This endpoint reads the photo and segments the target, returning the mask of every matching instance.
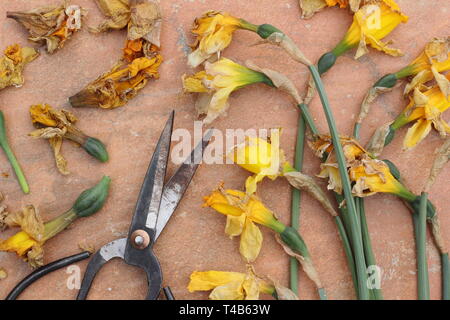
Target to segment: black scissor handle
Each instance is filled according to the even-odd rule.
[[[85,252],[67,257],[61,259],[46,265],[36,270],[30,274],[21,281],[16,286],[8,295],[4,300],[15,300],[26,288],[39,279],[49,273],[57,270],[77,262],[88,258],[92,254],[86,250]]]

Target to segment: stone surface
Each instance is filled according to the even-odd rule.
[[[23,167],[31,188],[30,196],[22,193],[4,155],[0,152],[0,171],[9,174],[8,178],[0,175],[0,191],[7,195],[6,203],[11,212],[31,203],[38,207],[46,221],[68,209],[81,191],[95,184],[103,174],[111,176],[113,182],[110,197],[102,211],[92,217],[76,221],[73,226],[45,244],[46,263],[79,252],[78,244],[84,242],[99,247],[116,238],[126,235],[137,195],[151,154],[164,123],[171,110],[176,109],[175,127],[193,131],[194,116],[193,97],[183,94],[180,79],[183,74],[191,72],[185,64],[191,38],[189,31],[193,19],[207,10],[224,10],[255,23],[272,23],[290,35],[311,59],[316,60],[339,41],[352,21],[347,11],[335,8],[326,10],[308,20],[301,20],[297,0],[270,1],[204,0],[161,1],[164,20],[162,35],[162,53],[165,60],[160,70],[162,79],[150,83],[138,96],[124,107],[113,110],[81,109],[72,110],[66,99],[109,68],[119,58],[125,37],[125,30],[98,35],[89,34],[86,28],[74,35],[62,50],[51,56],[45,52],[25,69],[26,82],[21,89],[9,88],[0,92],[0,107],[7,119],[10,142]],[[245,271],[245,265],[238,252],[239,239],[230,240],[224,233],[225,217],[209,209],[201,208],[202,200],[220,181],[225,181],[227,187],[242,188],[248,174],[234,165],[202,165],[174,216],[155,246],[164,272],[164,285],[170,285],[177,299],[206,299],[209,293],[190,293],[186,290],[190,273],[195,270],[216,270]],[[344,55],[324,78],[341,134],[350,134],[361,101],[368,88],[383,74],[394,71],[405,65],[420,52],[431,37],[448,35],[450,6],[447,0],[419,1],[397,0],[410,19],[408,24],[401,25],[389,38],[407,54],[395,59],[370,49],[370,54],[355,62],[351,53]],[[398,199],[387,195],[377,195],[367,199],[367,217],[377,261],[383,272],[382,288],[386,299],[416,299],[416,261],[410,213]],[[306,194],[301,203],[301,233],[306,240],[330,299],[354,299],[354,292],[338,232],[331,218]],[[293,153],[298,112],[287,95],[257,84],[232,94],[228,116],[213,123],[214,127],[220,129],[283,127],[282,146],[291,160]],[[52,106],[71,110],[80,118],[79,127],[89,135],[100,138],[107,145],[111,160],[105,164],[100,163],[67,141],[62,150],[69,163],[70,176],[62,176],[57,172],[48,143],[42,140],[33,141],[27,134],[33,129],[28,113],[28,106],[37,103],[48,103]],[[243,62],[249,58],[261,66],[277,69],[291,78],[299,88],[304,88],[308,75],[307,69],[293,62],[278,48],[267,46],[250,46],[258,40],[254,34],[238,30],[224,56]],[[382,155],[398,165],[405,180],[414,192],[420,192],[430,168],[435,148],[442,142],[434,131],[415,151],[401,152],[401,142],[407,130],[403,129]],[[114,260],[103,269],[94,283],[90,299],[139,299],[144,297],[146,287],[143,272]],[[264,245],[255,265],[258,274],[272,277],[287,285],[289,260],[268,230],[263,229]],[[40,0],[2,1],[0,5],[0,49],[14,43],[29,45],[26,31],[14,21],[6,18],[6,10],[22,10],[58,1]],[[76,290],[68,290],[68,270],[61,270],[45,277],[28,289],[21,297],[27,299],[75,299]],[[366,142],[376,128],[395,116],[406,104],[399,89],[378,99],[362,131],[362,143]],[[265,181],[258,189],[259,195],[287,224],[290,219],[290,188],[283,179]],[[450,222],[448,218],[450,166],[446,166],[429,196],[442,216],[445,241],[449,241]],[[30,272],[29,266],[10,253],[0,253],[0,266],[8,270],[9,278],[0,281],[0,298],[5,297],[18,281]],[[428,257],[432,299],[440,299],[440,268],[439,257],[432,240],[428,236]],[[95,25],[103,19],[93,1],[79,0],[73,2],[90,10],[85,25]],[[300,298],[305,299],[318,299],[311,281],[300,271]],[[311,106],[311,111],[321,132],[327,129],[319,99],[315,98]],[[319,162],[308,149],[305,159],[305,173],[317,174]],[[77,264],[83,273],[87,261]],[[1,239],[11,235],[12,231],[2,233]]]

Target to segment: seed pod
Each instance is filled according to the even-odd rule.
[[[76,201],[72,208],[72,210],[76,213],[78,217],[87,217],[95,213],[100,210],[103,206],[107,197],[109,192],[109,188],[111,180],[108,176],[104,176],[100,182],[95,186],[82,192]]]
[[[105,145],[99,140],[95,138],[91,137],[88,137],[85,142],[82,146],[85,151],[102,162],[106,162],[109,160],[109,156],[106,149]]]

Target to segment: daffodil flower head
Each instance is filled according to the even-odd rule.
[[[425,83],[434,79],[438,81],[444,81],[445,77],[440,73],[450,70],[450,38],[440,39],[442,38],[435,38],[427,44],[423,52],[412,62],[406,67],[395,74],[400,74],[400,77],[407,76],[414,76],[414,78],[409,82],[405,88],[404,95],[408,94],[416,88],[422,88]]]
[[[203,271],[205,272],[196,271],[191,274],[188,289],[190,292],[201,291],[208,291],[212,290],[209,296],[210,300],[258,300],[260,293],[264,293],[272,295],[276,294],[276,289],[275,285],[268,281],[262,279],[257,276],[252,266],[247,266],[247,273],[218,271]]]
[[[337,163],[336,157],[333,151],[334,147],[333,148],[332,140],[330,135],[318,135],[316,140],[308,142],[310,146],[318,157],[322,158],[326,157],[326,161],[321,164],[321,171],[317,176],[321,178],[328,179],[329,183],[327,188],[336,192],[342,195],[342,182]],[[340,139],[346,160],[347,167],[350,167],[353,162],[360,159],[368,153],[355,139],[341,135]]]
[[[355,55],[355,60],[368,53],[367,44],[378,50],[393,56],[399,56],[403,53],[398,49],[391,48],[381,40],[391,33],[400,23],[407,23],[408,17],[402,13],[399,6],[392,0],[375,0],[367,1],[354,15],[353,22],[343,39],[331,52],[327,53],[321,57],[318,63],[319,72],[323,74],[333,66],[337,58],[351,48],[357,47],[357,51]]]
[[[355,163],[349,170],[349,175],[352,182],[354,182],[353,191],[354,194],[359,197],[363,197],[372,195],[376,193],[388,193],[397,195],[406,199],[415,199],[416,197],[403,186],[391,173],[388,165],[383,161],[375,159],[362,159],[359,163]]]
[[[198,66],[213,55],[218,54],[227,47],[231,43],[233,32],[237,29],[245,22],[228,14],[215,11],[209,11],[199,18],[195,19],[194,25],[192,32],[196,37],[196,41],[192,46],[193,52],[188,55],[188,64],[194,68]]]
[[[263,237],[261,232],[256,224],[263,225],[277,231],[283,230],[284,226],[278,221],[273,213],[255,196],[248,197],[247,193],[236,190],[225,190],[220,186],[217,190],[213,191],[210,195],[204,198],[204,207],[210,207],[214,209],[218,212],[227,216],[227,220],[225,233],[231,237],[237,236],[241,236],[240,243],[240,254],[249,262],[254,261],[259,254],[262,245]]]
[[[262,72],[255,71],[226,58],[222,58],[214,63],[205,62],[205,71],[201,71],[191,76],[183,75],[183,86],[185,92],[200,94],[196,104],[196,108],[199,115],[207,114],[203,122],[208,124],[215,120],[220,115],[225,114],[229,105],[228,100],[231,93],[236,90],[251,84],[260,83],[266,83],[273,86],[272,81]]]
[[[399,115],[391,126],[396,130],[413,121],[415,123],[409,128],[405,137],[403,145],[404,149],[409,150],[413,148],[427,136],[433,127],[439,132],[442,137],[446,137],[450,132],[450,127],[446,121],[442,118],[442,114],[450,107],[450,100],[448,100],[442,92],[438,85],[422,93],[417,87],[414,92],[414,97],[410,98],[410,102],[403,112]]]

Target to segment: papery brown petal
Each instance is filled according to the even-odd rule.
[[[28,205],[18,212],[8,214],[5,219],[5,224],[9,227],[19,227],[36,241],[41,241],[44,233],[44,224],[42,219],[38,211],[32,205]]]
[[[300,190],[306,191],[318,201],[321,203],[325,210],[329,212],[333,216],[337,216],[337,214],[328,198],[324,192],[317,184],[312,177],[306,175],[299,172],[287,172],[283,174],[283,175],[288,181],[292,186]]]
[[[283,242],[280,237],[281,236],[277,233],[276,232],[275,237],[277,241],[288,255],[293,257],[297,259],[302,266],[302,267],[304,271],[310,279],[314,282],[318,289],[323,287],[318,274],[310,257],[304,257],[299,254],[296,253],[285,244]]]
[[[384,148],[385,144],[386,137],[387,137],[390,131],[390,126],[393,122],[389,122],[376,130],[366,147],[367,151],[373,155],[374,157],[378,157],[382,152]]]
[[[278,300],[299,300],[298,296],[291,290],[288,288],[283,286],[277,281],[269,277],[270,280],[270,284],[274,286],[272,287],[275,287],[275,292],[276,290]]]
[[[448,249],[442,236],[440,219],[439,218],[438,214],[434,214],[436,215],[430,220],[428,221],[431,223],[432,229],[432,234],[435,241],[437,247],[441,255],[444,254],[448,254]]]
[[[272,81],[276,88],[280,89],[280,90],[285,92],[292,96],[297,104],[303,103],[302,99],[299,94],[295,86],[291,80],[287,77],[279,72],[266,68],[261,68],[255,64],[251,61],[246,61],[245,65],[249,68],[262,73],[266,75]]]
[[[291,57],[294,60],[307,66],[311,66],[312,64],[294,42],[291,38],[284,34],[279,32],[274,32],[266,39],[259,43],[268,43],[282,47]]]
[[[424,190],[425,192],[429,192],[437,177],[442,170],[445,165],[449,160],[450,154],[450,138],[448,138],[441,147],[436,150],[436,156],[433,164],[428,178],[426,182]]]
[[[363,121],[367,116],[370,110],[370,106],[373,102],[380,94],[392,91],[392,88],[378,87],[372,87],[366,95],[361,105],[360,112],[359,114],[356,122],[361,124]]]
[[[61,149],[63,138],[61,137],[57,136],[53,137],[48,140],[53,151],[56,163],[56,165],[60,173],[64,175],[68,175],[70,173],[67,169],[67,162],[61,153]]]
[[[129,22],[131,17],[130,2],[129,0],[95,0],[96,4],[102,12],[108,19],[98,26],[94,28],[90,28],[90,31],[95,33],[107,31],[113,29],[117,30],[125,28]]]
[[[41,245],[34,245],[27,253],[27,261],[31,268],[35,269],[43,266],[44,264],[44,251]]]
[[[318,12],[327,6],[325,0],[299,0],[299,4],[301,8],[302,12],[302,16],[300,16],[304,19],[308,19],[312,17],[316,12]]]
[[[1,204],[1,203],[4,199],[4,197],[2,193],[0,191],[0,231],[4,231],[8,226],[5,220],[9,213],[7,212],[7,208],[6,206]]]
[[[160,37],[162,22],[162,17],[159,5],[159,1],[155,0],[148,0],[131,6],[131,19],[128,28],[128,40],[134,40],[142,38],[155,45],[160,48]]]

